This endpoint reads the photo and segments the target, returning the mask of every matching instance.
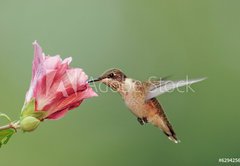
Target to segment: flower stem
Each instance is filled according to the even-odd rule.
[[[12,122],[7,125],[1,126],[0,127],[0,131],[3,130],[10,129],[14,129],[16,132],[18,128],[19,130],[20,126],[20,122],[18,121],[16,122]]]

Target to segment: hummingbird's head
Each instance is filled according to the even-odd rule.
[[[125,81],[126,77],[126,75],[119,69],[110,69],[105,72],[99,77],[95,79],[88,81],[88,83],[95,82],[99,81],[99,82],[103,83],[112,88],[116,90],[120,87],[121,84]]]

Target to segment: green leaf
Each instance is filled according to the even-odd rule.
[[[38,111],[33,113],[32,112],[32,116],[38,119],[43,119],[41,118],[45,117],[47,112],[45,111]]]
[[[45,117],[46,113],[46,111],[35,111],[35,101],[33,98],[30,102],[25,105],[21,113],[21,119],[25,119],[23,118],[31,116],[41,120],[42,119]]]
[[[24,106],[24,107],[21,113],[21,117],[23,118],[29,116],[30,116],[34,113],[35,107],[35,100],[31,100],[30,102],[25,105]]]
[[[1,130],[0,133],[0,149],[3,144],[7,144],[12,135],[16,132],[15,131],[14,129],[8,129],[4,130]]]

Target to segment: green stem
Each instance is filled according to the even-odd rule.
[[[11,128],[15,130],[16,132],[18,128],[19,130],[20,126],[20,122],[18,121],[16,122],[12,122],[7,125],[1,126],[0,127],[0,131],[3,130],[10,129]]]

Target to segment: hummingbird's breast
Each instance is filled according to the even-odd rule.
[[[145,91],[144,87],[140,81],[133,80],[129,78],[127,78],[124,83],[122,91],[122,93],[121,93],[126,105],[134,115],[141,118],[142,117],[146,117],[147,113],[147,106],[145,100]]]

